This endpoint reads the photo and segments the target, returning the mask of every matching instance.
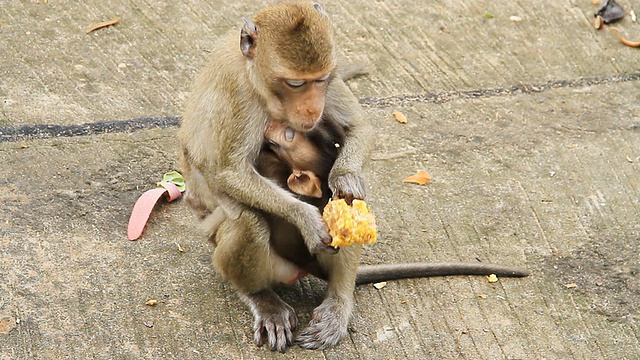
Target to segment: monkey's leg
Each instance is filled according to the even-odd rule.
[[[292,344],[293,340],[292,332],[297,325],[297,319],[293,308],[280,299],[270,287],[282,277],[282,270],[287,268],[286,263],[270,250],[269,239],[270,233],[268,225],[262,215],[250,210],[244,210],[237,220],[227,219],[221,224],[215,237],[217,245],[214,251],[213,258],[214,266],[218,272],[231,281],[238,291],[241,298],[250,308],[254,317],[254,340],[258,346],[262,346],[264,333],[271,350],[285,351],[287,346]]]
[[[296,339],[300,346],[309,349],[325,349],[335,345],[347,335],[347,329],[353,309],[353,300],[355,285],[355,280],[361,249],[357,244],[349,247],[341,249],[337,255],[324,255],[317,257],[321,265],[328,273],[328,286],[324,301],[314,311],[309,326],[302,331]]]

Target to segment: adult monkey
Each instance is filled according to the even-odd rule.
[[[264,333],[271,350],[284,351],[293,341],[292,331],[298,323],[292,308],[281,300],[271,288],[277,282],[291,282],[309,272],[328,281],[325,299],[314,311],[311,324],[298,335],[297,342],[305,348],[324,348],[334,345],[345,336],[353,307],[353,292],[356,281],[360,283],[415,276],[496,273],[500,275],[527,275],[526,270],[477,264],[416,264],[358,268],[359,246],[351,246],[337,251],[328,245],[331,240],[317,206],[302,201],[276,182],[259,174],[255,166],[263,149],[265,132],[272,121],[284,122],[295,131],[306,134],[327,133],[326,129],[337,124],[345,131],[326,181],[334,196],[349,200],[365,198],[365,190],[361,174],[362,165],[371,148],[372,128],[365,120],[357,100],[339,76],[329,19],[320,6],[303,1],[291,1],[270,6],[259,12],[253,21],[246,20],[239,39],[236,33],[231,33],[215,45],[211,62],[197,80],[187,104],[179,134],[182,150],[181,164],[187,183],[186,200],[197,212],[215,244],[213,259],[216,270],[231,281],[254,314],[254,337],[257,344],[262,346]]]

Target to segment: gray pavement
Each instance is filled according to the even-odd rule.
[[[524,266],[534,271],[532,277],[488,283],[484,277],[452,277],[396,281],[379,290],[367,285],[356,289],[356,316],[349,337],[333,349],[321,352],[292,347],[285,356],[255,347],[251,339],[251,317],[227,282],[214,273],[210,259],[211,248],[195,227],[195,219],[182,201],[158,206],[141,240],[133,243],[126,238],[126,222],[136,198],[177,165],[176,125],[193,78],[206,62],[211,42],[265,5],[260,1],[6,1],[0,0],[0,347],[0,359],[243,359],[266,358],[338,359],[638,359],[640,343],[640,50],[621,45],[607,29],[597,31],[590,25],[595,7],[589,0],[533,1],[326,1],[345,61],[366,60],[376,68],[372,75],[349,82],[378,131],[375,150],[366,172],[371,204],[378,218],[380,242],[363,252],[363,264],[411,261],[485,261]],[[308,279],[279,291],[295,308],[303,325],[322,298],[322,282]],[[432,174],[432,181],[423,187],[401,183],[403,178],[422,168]],[[615,26],[634,41],[640,38],[640,25],[628,16]],[[85,35],[88,25],[120,16],[119,24]],[[640,13],[640,2],[619,0],[624,9]],[[405,126],[393,120],[392,111],[402,111],[410,121]],[[154,307],[144,305],[150,298],[160,302]]]

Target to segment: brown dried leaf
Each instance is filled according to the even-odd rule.
[[[114,18],[114,19],[107,21],[95,24],[86,29],[86,34],[88,34],[94,31],[99,29],[117,24],[120,20],[120,18]]]
[[[413,183],[421,185],[423,185],[429,182],[431,178],[430,174],[428,173],[424,170],[418,170],[416,174],[408,177],[403,180],[403,182],[408,183]]]
[[[406,117],[403,113],[396,111],[397,112],[393,112],[392,114],[398,122],[403,123],[401,124],[406,124],[408,121]]]
[[[635,42],[631,41],[628,40],[622,37],[615,28],[611,27],[610,28],[611,32],[613,32],[616,37],[625,45],[631,47],[640,47],[640,41]]]

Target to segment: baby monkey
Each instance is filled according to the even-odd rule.
[[[328,199],[327,195],[331,192],[326,183],[334,161],[346,136],[345,128],[332,119],[322,118],[313,132],[303,132],[297,131],[284,122],[272,120],[265,131],[265,143],[257,161],[257,170],[264,176],[278,182],[281,186],[289,188],[292,192],[305,198],[307,202],[316,203],[320,210]],[[371,72],[368,64],[361,62],[352,62],[340,67],[339,76],[343,82]]]
[[[273,121],[268,127],[265,136],[269,146],[273,151],[283,162],[291,168],[291,174],[287,177],[286,184],[290,190],[299,195],[315,198],[322,198],[322,188],[321,181],[314,169],[322,161],[321,155],[317,150],[312,141],[302,133],[298,132],[282,123]],[[259,168],[260,171],[270,177],[267,169]]]

